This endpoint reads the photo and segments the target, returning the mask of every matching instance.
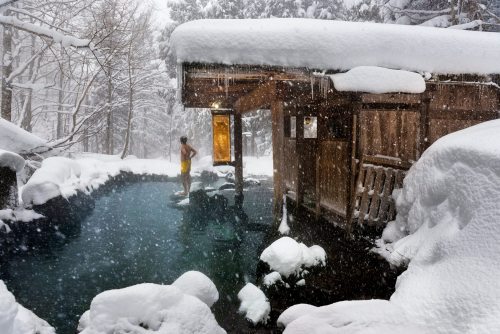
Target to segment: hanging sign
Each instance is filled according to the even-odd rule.
[[[228,113],[212,112],[212,121],[213,143],[213,165],[231,165],[231,145],[230,122],[230,114]]]

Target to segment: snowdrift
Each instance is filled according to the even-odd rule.
[[[45,321],[39,318],[32,312],[17,303],[14,297],[7,289],[3,281],[0,280],[0,333],[5,334],[55,334],[55,330]]]
[[[145,283],[121,289],[105,291],[94,298],[88,311],[81,316],[78,331],[82,334],[135,333],[165,333],[188,334],[196,333],[203,334],[225,334],[226,332],[220,327],[206,302],[213,304],[218,296],[215,286],[209,278],[198,272],[189,272],[181,276],[173,285],[161,285]]]
[[[388,225],[380,242],[380,251],[394,264],[408,263],[408,268],[398,279],[395,292],[389,301],[371,301],[343,302],[299,312],[292,307],[282,314],[279,321],[287,326],[284,333],[332,333],[350,329],[348,333],[407,333],[412,331],[438,333],[491,333],[500,332],[500,290],[498,286],[500,269],[500,120],[487,122],[446,136],[434,143],[411,169],[404,181],[404,187],[396,198],[398,214],[396,221]]]

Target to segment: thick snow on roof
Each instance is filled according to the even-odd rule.
[[[500,120],[493,120],[447,135],[435,142],[422,156],[410,170],[404,181],[404,188],[395,196],[398,214],[396,221],[388,225],[382,238],[389,244],[381,244],[382,253],[393,263],[409,263],[407,270],[398,278],[395,292],[389,301],[342,302],[299,313],[290,308],[282,315],[281,322],[287,325],[285,334],[340,332],[347,331],[354,333],[408,333],[409,328],[414,328],[417,332],[440,333],[500,333],[500,290],[497,285],[500,274],[500,127]]]
[[[16,125],[4,119],[0,118],[0,148],[5,150],[17,153],[21,153],[45,151],[47,150],[46,143],[44,140],[22,129]]]
[[[334,74],[330,76],[337,91],[347,91],[373,93],[379,94],[386,93],[423,93],[426,88],[425,80],[420,74],[401,70],[395,70],[372,66],[360,66],[352,69],[345,73]]]
[[[171,41],[178,62],[189,62],[304,67],[327,70],[348,70],[358,66],[377,66],[395,69],[449,74],[468,73],[485,74],[500,73],[500,63],[497,58],[500,53],[500,34],[496,33],[453,30],[415,26],[306,19],[248,19],[244,20],[203,20],[193,21],[180,25],[172,34]]]

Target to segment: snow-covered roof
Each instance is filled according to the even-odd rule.
[[[360,66],[352,69],[345,73],[334,74],[330,76],[337,91],[350,91],[372,93],[380,94],[397,92],[406,93],[423,93],[426,88],[425,80],[420,74],[412,72],[400,70],[395,70],[372,66]]]
[[[376,66],[397,69],[445,74],[500,74],[500,34],[496,33],[414,26],[307,19],[247,19],[243,20],[201,20],[188,22],[177,27],[170,39],[178,62],[218,63],[232,65],[260,65],[294,67],[304,67],[316,69],[345,71],[358,66]]]

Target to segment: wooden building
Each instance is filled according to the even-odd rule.
[[[449,39],[477,39],[478,34],[485,34],[484,40],[474,47],[485,48],[463,66],[460,57],[468,57],[467,51],[457,55],[456,50],[430,51],[428,57],[439,55],[440,59],[430,65],[425,52],[414,60],[417,64],[408,68],[389,52],[377,52],[377,48],[401,48],[405,44],[367,46],[366,53],[373,52],[378,56],[357,58],[350,64],[332,62],[331,66],[316,59],[318,66],[313,68],[306,60],[303,67],[300,59],[307,58],[307,50],[298,50],[300,56],[292,55],[293,60],[272,56],[266,62],[267,45],[273,45],[273,39],[263,41],[264,47],[259,49],[258,40],[275,32],[275,22],[266,29],[261,29],[263,20],[227,22],[199,21],[177,29],[173,37],[173,44],[179,63],[179,72],[182,103],[188,108],[215,108],[230,111],[234,118],[234,141],[236,173],[242,179],[241,148],[241,118],[245,113],[266,108],[272,113],[275,210],[278,214],[285,194],[299,209],[308,210],[348,229],[355,224],[382,227],[396,215],[392,195],[394,189],[401,187],[406,172],[423,153],[427,147],[444,135],[497,117],[500,110],[500,92],[499,85],[500,62],[493,60],[495,51],[500,51],[500,34],[472,32],[452,32]],[[389,67],[422,73],[423,92],[409,92],[404,84],[375,93],[369,88],[337,88],[334,78],[336,74],[361,66],[379,66],[386,63]],[[351,29],[345,37],[347,41],[361,27],[369,28],[380,34],[391,28],[397,34],[408,27],[394,26],[376,31],[382,25],[342,23]],[[228,25],[228,39],[235,38],[235,27],[243,26],[242,39],[233,47],[242,49],[232,54],[226,38],[217,39],[223,25]],[[422,32],[413,26],[402,39],[415,37]],[[432,48],[448,35],[439,33],[435,40],[427,37]],[[354,42],[355,57],[362,51]],[[314,30],[308,29],[301,38],[307,38]],[[445,68],[453,60],[458,68]],[[387,78],[380,78],[381,83],[392,79],[390,71]],[[259,30],[254,41],[250,39],[255,29]],[[316,20],[308,20],[307,27],[314,26]],[[257,50],[250,56],[246,56],[244,51]],[[340,35],[345,34],[345,30],[334,27]],[[304,20],[292,21],[300,26]],[[296,36],[297,32],[291,28],[290,34]],[[287,53],[295,45],[291,41]],[[213,43],[199,42],[205,38]],[[282,28],[293,20],[279,20],[287,23]],[[317,24],[323,29],[324,21]]]

